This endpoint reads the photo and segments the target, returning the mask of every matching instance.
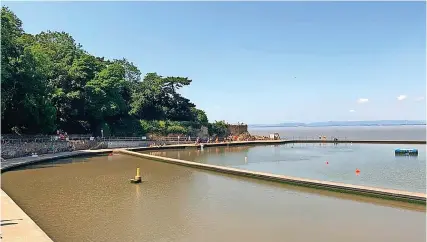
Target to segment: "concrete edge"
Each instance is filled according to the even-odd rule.
[[[336,141],[330,140],[323,140],[325,141],[319,140],[290,140],[289,143],[350,143],[371,144],[426,144],[426,140],[340,140]]]
[[[122,149],[118,149],[113,151],[114,152],[140,157],[189,167],[241,176],[283,183],[300,186],[346,193],[350,193],[354,194],[400,201],[414,203],[426,204],[426,194],[394,190],[354,185],[314,180],[292,177],[252,171],[220,166],[211,165],[181,160],[170,158],[144,154]]]
[[[237,141],[221,143],[204,143],[203,146],[208,147],[232,146],[249,145],[266,145],[298,143],[338,143],[347,144],[351,143],[368,144],[426,144],[426,141],[408,140],[342,140],[338,141],[328,140],[258,140],[254,141]],[[196,148],[200,148],[201,144],[195,145],[197,144],[184,144],[180,145],[172,145],[156,147],[141,147],[125,148],[123,149],[134,151],[152,150],[175,149]]]
[[[1,206],[2,214],[1,219],[20,219],[16,225],[7,226],[3,228],[1,232],[2,236],[5,241],[23,241],[46,242],[53,242],[53,240],[32,220],[1,188]]]
[[[14,169],[22,167],[33,164],[41,163],[43,162],[61,159],[72,158],[72,157],[91,156],[101,154],[110,153],[115,149],[104,149],[102,150],[81,150],[64,154],[58,153],[57,155],[51,156],[44,156],[36,157],[33,159],[24,160],[20,162],[11,164],[4,166],[2,165],[0,168],[1,173]],[[14,158],[17,159],[21,159],[19,158]]]

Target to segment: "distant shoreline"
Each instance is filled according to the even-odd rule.
[[[344,125],[248,125],[249,128],[276,128],[280,127],[287,128],[299,128],[297,127],[304,128],[310,128],[329,127],[389,127],[414,126],[427,126],[426,124],[374,124],[368,125],[370,124],[362,125],[348,125],[342,124]]]

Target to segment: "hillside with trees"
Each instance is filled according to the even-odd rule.
[[[177,92],[180,88],[191,85],[192,80],[186,77],[165,76],[155,73],[148,73],[142,77],[140,70],[131,62],[124,58],[119,60],[109,60],[91,55],[67,33],[46,31],[35,35],[24,33],[21,20],[7,7],[2,7],[1,14],[1,121],[2,133],[35,134],[50,134],[60,129],[73,134],[88,134],[99,135],[102,128],[105,135],[132,136],[154,133],[165,135],[172,133],[190,134],[202,126],[208,126],[211,134],[224,134],[224,122],[208,123],[208,119],[204,111],[197,108],[195,104]]]

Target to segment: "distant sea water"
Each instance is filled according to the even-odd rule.
[[[311,127],[249,127],[248,130],[252,135],[268,135],[272,133],[278,133],[282,139],[314,139],[320,136],[326,136],[327,138],[336,137],[340,139],[365,140],[426,140],[426,125],[416,125],[412,126],[408,125],[409,126],[345,126]]]

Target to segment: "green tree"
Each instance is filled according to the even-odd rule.
[[[127,113],[128,107],[123,95],[126,91],[127,86],[124,78],[125,70],[119,63],[113,63],[96,75],[94,79],[88,82],[85,87],[87,95],[86,115],[91,125],[92,130],[98,130],[100,125],[104,120],[108,121],[117,116],[123,115]]]
[[[46,95],[50,90],[45,81],[46,77],[43,54],[36,49],[32,48],[28,43],[32,39],[23,33],[21,21],[6,7],[2,7],[1,15],[2,21],[2,51],[1,55],[2,61],[1,86],[2,96],[2,129],[6,131],[17,130],[27,133],[51,132],[56,128],[54,120],[55,116],[55,110],[49,99]]]
[[[208,118],[203,110],[197,109],[196,105],[179,93],[180,88],[190,85],[192,80],[186,77],[168,76],[164,77],[155,73],[147,73],[141,81],[141,72],[134,64],[126,59],[109,60],[91,55],[84,50],[69,33],[48,31],[33,35],[25,33],[22,28],[22,23],[16,15],[6,7],[2,7],[1,52],[1,94],[2,132],[11,132],[15,130],[25,133],[52,133],[57,127],[69,133],[92,133],[100,136],[100,129],[104,128],[104,135],[139,135],[151,132],[160,134],[177,133],[193,133],[203,125],[208,125]],[[214,125],[216,132],[221,129]]]
[[[214,136],[219,136],[223,137],[227,135],[228,135],[228,127],[225,121],[215,121],[214,123],[210,124],[209,123],[208,129],[209,135]]]
[[[185,98],[180,95],[177,90],[182,87],[190,84],[192,82],[188,78],[176,77],[163,77],[155,73],[148,73],[140,84],[135,88],[135,92],[133,94],[130,114],[134,115],[141,119],[153,120],[158,119],[163,119],[185,121],[190,121],[194,120],[191,110],[195,105]]]
[[[193,113],[195,121],[202,125],[207,125],[208,123],[208,119],[206,114],[205,111],[198,109],[194,107],[192,108],[191,109],[192,114]]]

